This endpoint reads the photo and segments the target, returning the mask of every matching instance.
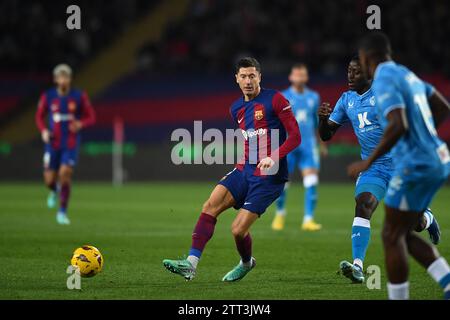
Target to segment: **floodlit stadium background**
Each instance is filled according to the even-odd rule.
[[[228,111],[229,104],[241,94],[233,79],[233,63],[237,58],[248,55],[255,56],[263,64],[263,86],[282,89],[288,86],[287,75],[292,64],[299,61],[306,62],[310,69],[310,86],[319,92],[323,101],[334,103],[346,86],[346,67],[350,57],[355,53],[355,42],[366,29],[368,1],[279,1],[199,0],[57,1],[29,1],[3,0],[0,4],[0,11],[8,13],[0,20],[0,176],[2,180],[39,180],[41,176],[42,144],[33,118],[40,92],[52,85],[51,69],[58,63],[68,62],[75,70],[75,86],[87,90],[97,112],[97,125],[82,132],[83,144],[75,180],[95,180],[110,181],[112,177],[112,145],[114,120],[122,121],[125,129],[124,159],[125,181],[196,180],[216,180],[228,169],[217,165],[176,166],[171,163],[170,154],[175,143],[170,141],[170,135],[175,128],[193,129],[193,120],[203,120],[203,128],[233,128]],[[391,37],[396,60],[409,66],[450,98],[450,43],[447,38],[450,33],[449,1],[378,1],[382,15],[382,28]],[[330,156],[322,161],[321,181],[348,181],[344,169],[349,160],[358,157],[359,149],[351,129],[347,127],[341,129],[330,144]],[[81,7],[81,30],[70,31],[66,27],[66,7],[75,3]],[[450,142],[450,121],[441,126],[440,135]],[[197,157],[203,146],[193,146],[188,152]]]

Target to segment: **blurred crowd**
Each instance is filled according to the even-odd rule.
[[[2,15],[0,22],[0,71],[29,72],[47,72],[57,63],[64,61],[75,67],[79,66],[91,57],[100,49],[107,45],[125,28],[141,14],[145,12],[158,1],[136,0],[88,0],[74,1],[64,0],[52,1],[20,0],[1,0],[0,5],[0,11]],[[81,9],[81,30],[68,31],[65,20],[70,16],[66,12],[67,7],[72,4],[77,4]]]
[[[348,60],[355,52],[355,44],[362,33],[366,32],[366,8],[371,4],[378,4],[381,9],[381,21],[383,30],[388,33],[392,40],[396,59],[419,72],[443,71],[450,76],[450,18],[450,0],[423,1],[419,0],[376,1],[356,0],[190,0],[187,12],[181,20],[170,21],[159,42],[146,43],[136,54],[136,65],[139,70],[173,72],[222,72],[228,70],[236,59],[245,55],[254,55],[260,59],[266,73],[285,72],[293,62],[300,61],[306,62],[317,72],[324,74],[333,74],[344,69]],[[142,0],[41,1],[23,0],[1,0],[0,10],[3,14],[0,20],[0,71],[46,71],[57,62],[64,60],[76,67],[85,62],[99,50],[110,43],[115,36],[158,2]],[[73,2],[82,6],[82,30],[67,32],[65,8]]]
[[[423,1],[419,0],[376,1],[354,0],[276,0],[191,0],[188,13],[182,20],[171,23],[167,29],[161,42],[149,44],[141,49],[139,56],[141,67],[150,69],[183,70],[194,72],[211,72],[228,70],[239,56],[254,55],[260,59],[266,72],[275,73],[286,71],[293,62],[302,61],[307,63],[317,72],[324,74],[333,74],[345,67],[350,57],[355,54],[355,45],[359,37],[366,31],[367,7],[372,4],[378,4],[381,9],[382,28],[391,38],[395,52],[395,58],[421,72],[445,71],[449,76],[450,72],[450,42],[448,38],[450,31],[450,1],[446,0]]]

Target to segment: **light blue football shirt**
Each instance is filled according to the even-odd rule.
[[[406,167],[426,166],[427,167],[438,167],[442,165],[448,165],[450,161],[448,149],[445,143],[438,137],[429,104],[427,99],[434,93],[434,88],[429,84],[421,80],[411,71],[407,68],[392,61],[389,61],[379,64],[375,72],[372,89],[377,100],[377,106],[383,129],[388,122],[386,117],[390,111],[399,108],[403,109],[405,113],[407,132],[400,139],[391,151],[395,162],[395,166],[399,168]]]
[[[361,95],[360,95],[355,91],[350,90],[343,93],[337,102],[329,118],[329,120],[341,125],[346,122],[350,122],[361,147],[361,157],[363,160],[369,157],[379,142],[384,133],[378,118],[378,110],[377,110],[375,97],[371,88]],[[391,166],[392,162],[391,155],[387,153],[375,161],[375,163]]]
[[[282,92],[283,96],[290,102],[294,115],[298,123],[300,129],[302,140],[301,147],[315,148],[317,142],[316,133],[317,135],[318,117],[317,112],[320,102],[320,97],[318,93],[306,87],[302,93],[298,93],[293,87],[289,87]]]

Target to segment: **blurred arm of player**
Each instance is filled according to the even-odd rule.
[[[450,112],[450,105],[446,99],[440,92],[435,89],[432,94],[428,99],[436,128],[443,122],[449,116]]]
[[[324,102],[321,105],[318,109],[319,124],[318,129],[319,127],[319,135],[322,141],[327,141],[331,139],[334,135],[340,126],[340,125],[334,122],[329,120],[330,115],[332,111],[332,110],[329,103]]]
[[[44,92],[39,99],[37,111],[35,115],[35,121],[38,128],[41,134],[42,141],[46,144],[50,142],[51,134],[46,125],[46,119],[48,112],[48,104],[46,95]]]
[[[275,94],[273,104],[274,110],[285,129],[287,133],[287,138],[283,144],[268,157],[265,158],[260,161],[257,167],[263,170],[271,168],[275,163],[275,161],[278,161],[284,158],[287,154],[300,145],[301,141],[301,136],[298,124],[295,118],[290,105],[288,101],[280,94]]]
[[[81,119],[79,120],[72,121],[69,126],[69,130],[73,132],[77,132],[81,130],[81,129],[92,125],[95,123],[96,117],[95,112],[88,97],[86,93],[83,93],[81,99]]]

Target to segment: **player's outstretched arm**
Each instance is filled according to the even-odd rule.
[[[327,141],[331,139],[336,132],[340,125],[334,122],[329,120],[329,117],[332,111],[332,110],[329,103],[322,103],[320,107],[318,109],[319,125],[318,127],[319,135],[322,141]]]
[[[450,112],[450,105],[446,99],[439,91],[435,90],[434,89],[433,93],[428,99],[436,128],[449,116]]]

